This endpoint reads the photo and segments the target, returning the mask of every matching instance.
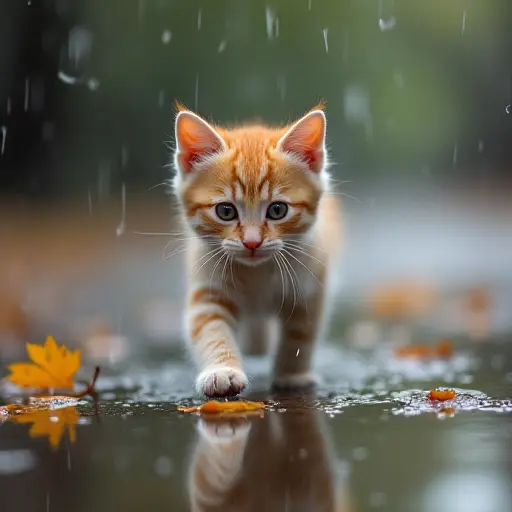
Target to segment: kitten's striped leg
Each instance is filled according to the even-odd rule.
[[[323,325],[323,308],[324,298],[323,293],[319,292],[298,301],[290,315],[290,310],[284,312],[281,316],[283,323],[283,333],[277,353],[274,368],[274,379],[273,384],[275,388],[285,389],[302,388],[313,386],[317,383],[317,378],[310,371],[311,362],[315,346]]]
[[[239,313],[237,305],[219,290],[206,287],[202,287],[195,290],[190,294],[188,304],[188,317],[187,321],[190,341],[195,351],[201,370],[196,380],[196,387],[198,392],[209,397],[231,396],[240,393],[248,384],[247,377],[243,371],[241,358],[235,338]]]

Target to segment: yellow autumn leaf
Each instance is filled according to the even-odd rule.
[[[5,421],[9,420],[15,423],[24,424],[32,423],[29,433],[31,438],[48,437],[48,441],[52,448],[56,448],[59,446],[63,436],[67,429],[70,442],[75,444],[76,438],[76,434],[75,425],[79,422],[80,416],[76,407],[77,399],[62,396],[50,396],[46,397],[31,397],[27,405],[11,404],[0,407],[0,415],[1,421]]]
[[[75,406],[60,409],[50,410],[38,410],[34,412],[18,413],[9,417],[10,420],[16,423],[32,423],[29,433],[30,437],[34,438],[43,437],[48,437],[48,442],[52,448],[57,448],[60,444],[62,438],[67,428],[69,439],[71,443],[75,443],[76,439],[76,431],[75,427],[79,420],[80,416]]]
[[[17,363],[11,364],[8,368],[12,373],[6,378],[15,384],[21,387],[32,388],[44,388],[73,389],[75,384],[73,377],[80,367],[81,362],[80,354],[80,350],[71,351],[63,345],[59,347],[52,336],[48,336],[43,346],[34,344],[26,343],[26,350],[33,363]]]

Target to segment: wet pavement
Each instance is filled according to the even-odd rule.
[[[51,412],[38,438],[28,425],[4,421],[0,431],[0,475],[3,510],[57,510],[96,511],[157,509],[178,511],[195,510],[340,511],[497,511],[512,510],[511,470],[512,414],[510,361],[512,356],[509,343],[486,343],[470,350],[462,340],[450,360],[398,360],[388,346],[364,352],[326,344],[319,350],[315,367],[326,379],[316,393],[308,396],[273,395],[267,391],[266,358],[252,357],[247,368],[253,379],[248,397],[265,401],[268,407],[262,418],[258,415],[211,420],[178,412],[176,406],[200,403],[190,392],[194,371],[181,363],[163,363],[158,357],[119,369],[117,375],[109,372],[98,382],[99,404],[82,399],[76,407]],[[454,387],[458,396],[448,403],[432,402],[425,396],[430,387]],[[49,448],[49,430],[60,424],[76,427],[76,441],[65,430],[57,448]],[[66,418],[61,413],[70,409],[78,412]]]

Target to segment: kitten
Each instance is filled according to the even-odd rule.
[[[264,342],[271,319],[278,319],[281,334],[274,365],[274,386],[280,388],[298,388],[310,386],[316,382],[310,371],[313,350],[326,319],[326,301],[341,232],[341,225],[337,200],[327,195],[329,181],[325,143],[326,121],[322,106],[313,109],[292,125],[278,128],[261,125],[245,125],[229,129],[212,125],[184,107],[179,106],[175,124],[176,142],[174,187],[190,237],[186,239],[187,251],[188,292],[186,322],[187,335],[200,369],[196,382],[197,392],[210,397],[236,395],[247,387],[248,379],[244,371],[238,342]]]

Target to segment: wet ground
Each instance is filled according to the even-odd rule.
[[[481,214],[476,228],[470,213],[445,215],[445,222],[430,218],[430,241],[436,221],[445,230],[434,239],[444,241],[445,259],[416,231],[417,246],[404,253],[407,230],[400,235],[390,229],[389,250],[381,255],[382,267],[356,265],[373,254],[370,226],[382,234],[386,220],[401,217],[389,211],[383,220],[369,209],[352,224],[359,252],[348,252],[344,294],[340,295],[331,332],[316,354],[315,369],[325,380],[314,395],[275,395],[269,392],[269,358],[252,356],[246,362],[252,385],[247,397],[267,403],[264,415],[209,420],[176,411],[177,406],[200,403],[193,393],[194,370],[185,355],[180,342],[181,284],[179,264],[155,265],[167,240],[156,238],[113,237],[120,219],[108,223],[93,216],[90,239],[84,226],[79,231],[80,251],[62,245],[64,226],[47,221],[57,235],[44,234],[47,248],[34,259],[28,251],[2,253],[18,272],[2,275],[14,296],[25,297],[23,322],[2,321],[3,332],[18,327],[17,340],[3,333],[0,357],[6,362],[23,356],[24,328],[33,341],[52,333],[61,341],[84,348],[83,378],[89,377],[96,362],[103,368],[97,386],[99,402],[83,399],[74,406],[52,411],[23,423],[7,421],[0,422],[0,489],[2,511],[108,511],[127,510],[283,511],[506,512],[512,509],[512,353],[509,282],[499,266],[510,250],[505,223]],[[406,262],[411,273],[444,284],[434,298],[420,286],[401,306],[394,302],[391,308],[354,307],[380,273],[386,278]],[[397,358],[396,345],[432,344],[441,336],[449,336],[455,352],[450,358]],[[468,310],[461,292],[487,282],[492,299]],[[457,397],[445,403],[431,402],[426,396],[430,388],[454,387]],[[140,220],[133,230],[163,231],[154,221]],[[49,289],[46,283],[64,274],[64,284]],[[94,246],[97,253],[84,262],[77,257]],[[33,236],[16,246],[33,248]],[[8,389],[4,387],[2,402],[9,402]],[[51,229],[39,218],[39,230]],[[76,229],[78,220],[67,218]],[[406,305],[415,302],[414,312]]]
[[[501,512],[512,510],[511,461],[512,429],[512,402],[508,399],[512,383],[510,343],[487,343],[471,349],[461,340],[453,359],[423,362],[397,359],[388,346],[364,352],[327,345],[320,348],[315,367],[325,378],[325,384],[312,396],[280,396],[267,393],[266,359],[250,358],[248,369],[253,378],[249,397],[267,402],[268,408],[262,417],[208,420],[176,411],[177,404],[200,403],[191,393],[192,370],[179,363],[139,361],[99,380],[99,405],[85,399],[79,402],[76,415],[69,419],[58,410],[42,421],[42,437],[33,437],[28,425],[5,422],[0,429],[0,475],[3,510],[58,510],[97,511],[158,509],[178,511],[195,510],[350,511],[356,510]],[[66,431],[56,448],[50,449],[48,433],[60,423],[76,425],[76,441],[72,443]],[[449,402],[437,403],[425,397],[429,389],[440,386],[455,388],[459,396]]]

